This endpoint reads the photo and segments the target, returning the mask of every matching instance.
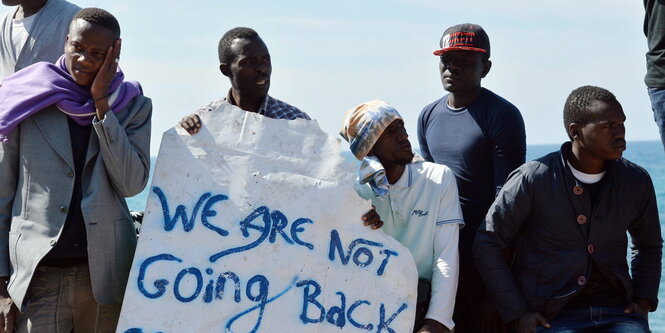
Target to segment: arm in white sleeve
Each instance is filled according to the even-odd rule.
[[[458,245],[460,224],[456,223],[450,223],[436,227],[434,245],[435,261],[432,266],[431,297],[426,318],[436,320],[451,330],[455,327],[452,319],[455,302],[459,271],[459,256]]]

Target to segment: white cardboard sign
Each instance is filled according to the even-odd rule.
[[[129,333],[221,332],[230,333],[289,332],[369,332],[398,333],[411,332],[414,320],[417,289],[417,270],[408,250],[392,238],[363,226],[359,218],[370,208],[370,203],[360,199],[353,190],[355,167],[341,156],[339,140],[321,131],[316,122],[299,119],[291,121],[270,119],[226,104],[215,110],[201,115],[204,126],[197,135],[190,136],[180,128],[170,129],[163,136],[145,216],[125,296],[118,332]]]

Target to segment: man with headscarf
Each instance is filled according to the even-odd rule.
[[[39,62],[5,78],[0,87],[0,174],[0,310],[0,332],[66,332],[115,332],[136,243],[135,231],[124,199],[142,192],[148,180],[151,112],[151,100],[143,96],[139,82],[125,81],[123,72],[118,68],[121,44],[119,24],[112,14],[97,8],[86,8],[78,12],[72,20],[62,56],[55,63]]]
[[[355,157],[362,161],[356,190],[361,197],[371,200],[383,222],[371,224],[374,229],[381,227],[383,232],[393,237],[409,249],[415,260],[419,275],[417,308],[414,332],[448,332],[454,328],[452,317],[458,280],[458,244],[459,230],[464,224],[454,175],[448,167],[424,161],[413,153],[402,118],[394,108],[385,102],[374,100],[360,105],[348,111],[340,134],[350,143],[350,148]]]

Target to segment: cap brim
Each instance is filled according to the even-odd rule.
[[[447,52],[452,51],[472,51],[484,53],[487,53],[487,51],[483,49],[474,47],[454,46],[456,47],[450,47],[434,51],[433,53],[435,56],[439,56]]]

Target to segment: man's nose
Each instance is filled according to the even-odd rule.
[[[618,138],[625,138],[625,134],[626,132],[625,127],[624,125],[620,125],[615,127],[612,133],[613,137]]]
[[[260,63],[257,67],[257,71],[262,73],[266,73],[268,72],[271,65],[269,62],[262,62],[264,63]]]
[[[90,55],[85,52],[81,52],[79,55],[78,59],[77,57],[77,62],[83,63],[90,64],[92,63],[92,59]]]
[[[405,128],[401,128],[399,132],[398,133],[398,137],[402,140],[407,140],[409,136]]]

